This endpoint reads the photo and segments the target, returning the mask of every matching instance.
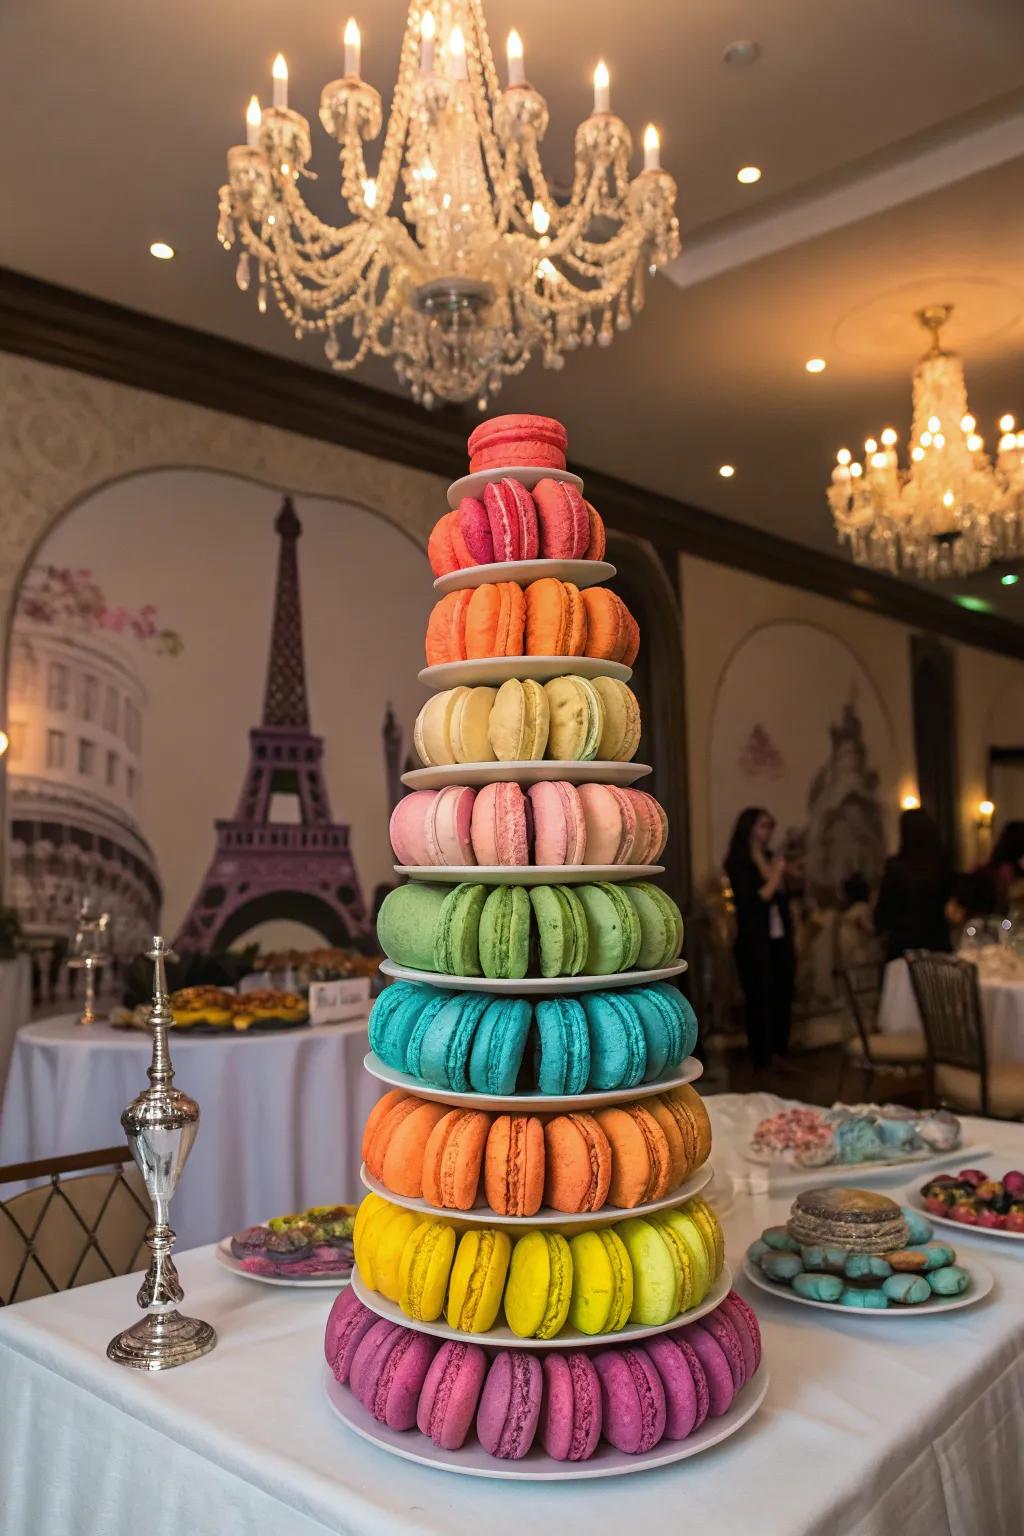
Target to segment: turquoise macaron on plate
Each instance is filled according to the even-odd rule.
[[[995,1277],[988,1268],[974,1260],[972,1255],[969,1265],[962,1266],[968,1269],[970,1284],[962,1294],[948,1297],[933,1296],[931,1300],[913,1305],[895,1305],[877,1309],[845,1305],[838,1302],[821,1301],[799,1296],[786,1284],[769,1280],[747,1257],[743,1260],[743,1276],[758,1289],[790,1303],[817,1308],[839,1316],[860,1319],[882,1320],[895,1318],[909,1321],[915,1318],[949,1312],[973,1305],[988,1296],[995,1284]]]
[[[446,690],[461,685],[474,686],[487,685],[496,686],[510,679],[531,679],[542,682],[566,675],[588,678],[609,677],[627,683],[632,675],[632,669],[625,664],[584,656],[545,656],[529,655],[473,659],[428,666],[418,673],[418,680],[433,690]]]
[[[401,1088],[420,1098],[459,1107],[515,1113],[540,1112],[561,1112],[602,1108],[663,1093],[688,1083],[695,1083],[703,1074],[703,1064],[694,1056],[686,1057],[672,1074],[625,1089],[621,1088],[564,1095],[529,1092],[502,1096],[473,1091],[462,1092],[452,1089],[436,1087],[386,1064],[371,1051],[364,1058],[364,1069],[390,1088]]]
[[[618,990],[635,985],[643,985],[679,976],[687,970],[687,961],[680,960],[661,968],[594,975],[579,975],[548,978],[540,977],[513,978],[509,979],[450,975],[398,966],[388,959],[380,964],[381,973],[395,979],[401,979],[450,990],[547,996],[597,990]]]
[[[598,882],[619,882],[645,879],[665,873],[662,865],[516,865],[408,866],[395,864],[394,869],[397,874],[419,880],[455,884],[478,881],[491,885],[571,885]]]

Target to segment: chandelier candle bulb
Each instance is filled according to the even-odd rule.
[[[356,78],[360,77],[361,63],[361,36],[359,27],[354,18],[349,18],[346,24],[343,37],[344,45],[344,72],[346,77]]]
[[[428,10],[424,13],[421,24],[421,42],[420,65],[421,73],[425,75],[433,74],[435,66],[435,53],[436,23],[432,12]]]
[[[246,131],[246,143],[248,148],[258,148],[260,130],[262,119],[262,113],[258,99],[254,94],[250,99],[245,113]]]
[[[660,138],[654,123],[649,123],[645,129],[643,141],[644,155],[644,172],[660,170]]]
[[[526,85],[523,44],[519,32],[513,28],[508,35],[506,47],[506,52],[508,72],[508,88]]]
[[[286,62],[282,54],[278,53],[274,59],[272,67],[273,89],[273,107],[280,109],[287,109],[288,103],[288,71]]]
[[[463,81],[467,79],[467,68],[465,42],[461,28],[456,24],[452,29],[449,36],[448,49],[451,76],[453,80]]]
[[[595,68],[593,77],[594,95],[594,114],[606,114],[610,112],[610,77],[608,69],[604,61],[600,60]]]

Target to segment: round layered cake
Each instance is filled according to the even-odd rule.
[[[898,1204],[881,1193],[853,1188],[825,1187],[802,1192],[794,1201],[787,1225],[788,1234],[801,1246],[824,1245],[843,1249],[849,1252],[881,1255],[905,1248],[908,1240],[907,1224]]]

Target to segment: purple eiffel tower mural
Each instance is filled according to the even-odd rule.
[[[368,921],[350,847],[349,826],[333,822],[322,771],[324,739],[311,733],[306,684],[296,542],[303,531],[290,499],[286,497],[274,525],[280,540],[272,633],[261,723],[250,731],[249,765],[234,819],[216,821],[216,850],[175,945],[201,953],[224,949],[256,924],[280,918],[301,922],[321,933],[328,944],[342,946],[368,934]],[[288,797],[299,814],[288,821],[272,819],[281,797]]]

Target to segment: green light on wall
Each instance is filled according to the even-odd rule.
[[[1020,579],[1019,575],[1013,573],[1009,573],[1001,577],[1001,585],[1007,587],[1011,587],[1017,584]]]
[[[958,595],[953,599],[958,605],[972,612],[989,613],[993,611],[992,604],[982,598],[966,595]]]

